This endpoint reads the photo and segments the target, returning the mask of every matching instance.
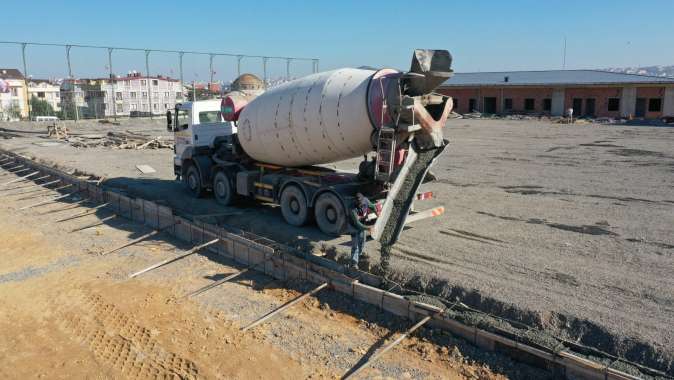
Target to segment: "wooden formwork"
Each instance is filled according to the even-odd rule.
[[[410,300],[400,295],[380,289],[381,280],[373,275],[362,272],[357,280],[340,272],[338,264],[315,256],[300,256],[290,253],[280,245],[269,240],[244,231],[232,232],[220,227],[199,221],[193,221],[174,214],[171,208],[146,200],[130,197],[112,190],[107,190],[93,183],[78,178],[12,153],[7,153],[15,158],[16,162],[29,166],[61,179],[64,183],[71,183],[81,190],[81,195],[97,203],[109,202],[108,208],[117,214],[143,224],[154,229],[161,229],[180,240],[195,244],[203,244],[214,239],[220,240],[206,249],[247,267],[260,263],[254,270],[283,281],[294,279],[320,284],[327,282],[331,288],[353,298],[376,306],[395,315],[414,321],[430,317],[429,324],[466,340],[485,350],[502,352],[518,358],[525,356],[531,358],[549,368],[554,368],[568,379],[629,380],[640,378],[566,351],[555,353],[540,349],[494,333],[451,319],[438,307]]]

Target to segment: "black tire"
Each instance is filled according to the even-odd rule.
[[[346,229],[348,218],[347,211],[338,196],[330,192],[327,192],[320,195],[316,201],[314,208],[314,213],[317,224],[322,232],[331,235],[341,235]]]
[[[301,226],[307,223],[310,214],[306,198],[304,194],[300,188],[296,186],[290,185],[285,188],[282,193],[280,203],[283,216],[287,223],[296,226]]]
[[[205,192],[201,179],[201,177],[198,168],[193,164],[189,164],[183,176],[183,183],[191,195],[197,198],[199,198],[203,196]]]
[[[232,182],[226,172],[220,170],[214,175],[213,186],[213,192],[217,202],[225,206],[228,206],[232,204],[235,198],[235,191]]]

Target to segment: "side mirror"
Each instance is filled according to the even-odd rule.
[[[167,124],[167,131],[172,132],[173,130],[172,121],[173,123],[172,114],[170,110],[166,112]]]

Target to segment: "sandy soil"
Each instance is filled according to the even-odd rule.
[[[433,170],[439,180],[424,187],[435,192],[437,199],[417,204],[420,209],[444,203],[447,211],[442,217],[419,222],[403,233],[392,262],[398,279],[411,286],[447,297],[560,334],[569,339],[599,348],[674,374],[674,239],[674,128],[585,125],[562,125],[536,121],[476,120],[450,120],[444,133],[452,142]],[[156,200],[163,200],[185,213],[195,214],[230,211],[218,206],[212,199],[191,200],[172,179],[171,151],[138,151],[99,149],[77,150],[66,145],[50,146],[34,145],[47,141],[40,136],[22,133],[23,137],[0,141],[0,147],[22,150],[40,158],[110,178],[107,184]],[[218,220],[291,244],[316,250],[323,244],[336,246],[341,253],[348,251],[348,238],[330,239],[314,227],[292,228],[283,223],[279,210],[247,202],[235,209],[242,214]],[[154,176],[141,176],[134,165],[147,163],[158,170]],[[165,134],[162,123],[133,127]],[[93,133],[110,128],[97,125],[80,128]],[[7,123],[1,127],[25,130],[33,127]],[[346,161],[334,166],[353,170],[355,161]],[[371,243],[367,249],[377,262],[377,244]]]
[[[280,284],[262,275],[248,275],[194,298],[183,298],[185,294],[237,270],[216,257],[194,256],[134,279],[127,278],[130,273],[188,248],[163,236],[106,256],[99,255],[105,250],[147,232],[145,227],[125,220],[73,233],[68,231],[96,221],[106,214],[91,215],[62,222],[56,220],[81,212],[83,208],[63,210],[71,206],[57,203],[19,212],[20,207],[36,200],[19,200],[3,192],[0,208],[0,307],[0,375],[4,378],[204,378],[255,379],[338,378],[409,323],[391,318],[365,305],[345,300],[331,292],[323,292],[277,318],[246,333],[239,332],[240,327],[298,295],[303,285]],[[368,378],[504,379],[488,365],[513,378],[546,375],[495,355],[485,362],[471,357],[474,349],[450,337],[422,329],[420,333],[389,353],[362,375]]]

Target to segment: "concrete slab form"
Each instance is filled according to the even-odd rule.
[[[525,344],[510,334],[498,334],[454,320],[444,313],[442,308],[409,299],[401,295],[380,289],[383,279],[368,273],[358,271],[358,279],[345,275],[340,265],[332,261],[314,256],[297,256],[289,249],[280,244],[244,231],[231,231],[224,228],[199,221],[193,221],[174,214],[170,208],[147,200],[132,198],[62,172],[11,152],[0,152],[13,158],[15,162],[58,178],[65,183],[75,185],[83,197],[87,197],[94,203],[109,203],[108,208],[117,215],[126,217],[156,230],[161,230],[181,240],[195,244],[204,244],[215,239],[220,240],[205,249],[281,281],[298,280],[318,284],[327,283],[329,288],[356,299],[379,307],[383,310],[412,321],[421,321],[430,316],[428,324],[462,338],[485,350],[504,353],[518,360],[551,369],[569,379],[579,378],[613,380],[632,380],[640,377],[612,368],[612,363],[606,364],[591,360],[569,350],[555,352]],[[638,366],[645,373],[663,376],[661,372]]]

